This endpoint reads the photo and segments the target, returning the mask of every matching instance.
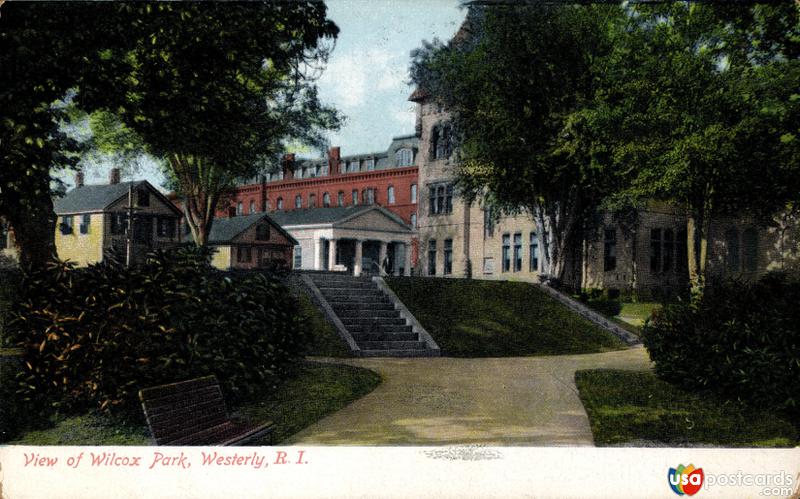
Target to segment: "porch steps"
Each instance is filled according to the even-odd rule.
[[[356,277],[338,272],[308,272],[303,277],[309,288],[316,293],[327,313],[335,315],[333,322],[348,341],[354,354],[363,357],[432,357],[440,355],[440,350],[427,333],[423,331],[414,318],[409,320],[403,316],[408,316],[408,312],[393,293],[387,293],[382,289],[383,283],[381,279],[374,280],[369,277]]]

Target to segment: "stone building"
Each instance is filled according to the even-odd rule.
[[[418,89],[408,98],[417,104],[416,128],[420,138],[418,159],[419,177],[418,231],[419,256],[416,267],[419,275],[539,281],[544,267],[546,235],[541,233],[533,219],[526,214],[494,218],[478,201],[471,203],[460,196],[454,184],[456,166],[447,111],[422,89]],[[579,235],[568,249],[564,284],[573,289],[602,289],[611,294],[630,294],[643,298],[660,298],[686,288],[688,282],[687,255],[687,218],[685,210],[671,203],[653,201],[626,214],[603,213],[592,227]],[[800,271],[800,228],[797,212],[784,212],[767,223],[744,217],[718,218],[712,222],[709,237],[708,275],[711,279],[728,275],[752,280],[771,270]]]

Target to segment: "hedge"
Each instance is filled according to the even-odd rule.
[[[18,377],[18,394],[24,401],[46,396],[57,410],[70,413],[93,409],[123,415],[140,414],[137,391],[142,388],[212,374],[218,377],[230,402],[237,402],[259,392],[271,389],[302,354],[305,340],[297,303],[283,284],[262,274],[231,276],[214,270],[209,264],[209,251],[198,248],[183,248],[178,250],[153,252],[143,265],[128,268],[112,258],[80,270],[67,263],[55,262],[47,269],[25,275],[20,300],[14,309],[10,328],[18,346],[24,349],[24,373]]]
[[[713,391],[727,398],[736,399],[755,405],[800,415],[800,282],[783,274],[769,274],[755,283],[730,280],[707,287],[702,296],[694,301],[681,301],[658,310],[643,330],[643,342],[655,364],[656,374],[663,379],[689,389]]]

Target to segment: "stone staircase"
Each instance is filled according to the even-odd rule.
[[[342,325],[357,347],[353,353],[363,357],[418,357],[439,356],[439,348],[431,341],[426,341],[427,333],[421,333],[403,317],[391,297],[387,296],[370,277],[357,277],[337,272],[309,272],[308,276],[338,320],[333,321],[340,329]]]

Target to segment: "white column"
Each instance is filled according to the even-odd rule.
[[[324,247],[322,239],[318,238],[314,240],[314,245],[313,270],[322,270],[322,248]]]
[[[353,273],[354,276],[360,276],[361,272],[362,260],[362,250],[363,240],[355,240],[355,257]]]
[[[378,263],[379,267],[379,274],[382,274],[383,270],[383,263],[387,256],[388,245],[385,241],[380,241],[379,255],[379,259]]]
[[[336,265],[336,247],[337,239],[329,239],[329,255],[328,270],[334,270],[334,266]]]
[[[404,257],[405,261],[404,270],[404,276],[411,276],[412,256],[412,248],[411,244],[403,243],[404,251]]]

